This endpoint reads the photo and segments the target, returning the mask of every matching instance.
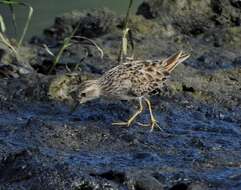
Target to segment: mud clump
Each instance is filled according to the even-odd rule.
[[[109,69],[117,65],[117,59],[122,34],[123,18],[107,10],[84,12],[73,11],[57,18],[52,27],[46,29],[43,35],[32,38],[31,42],[20,49],[21,55],[17,60],[10,51],[2,46],[0,51],[0,189],[114,189],[118,190],[131,189],[163,189],[167,190],[184,189],[191,190],[240,189],[241,131],[241,83],[240,32],[239,21],[240,1],[221,1],[154,0],[142,2],[136,15],[131,16],[129,26],[132,30],[135,47],[135,57],[142,59],[153,59],[167,56],[181,49],[192,54],[185,63],[178,66],[172,74],[170,82],[160,93],[152,98],[153,110],[163,131],[154,130],[151,134],[148,128],[135,125],[128,128],[112,126],[111,122],[124,121],[137,109],[135,102],[117,101],[100,99],[78,106],[74,112],[70,113],[73,106],[72,87],[88,79],[97,78]],[[81,40],[65,50],[53,73],[49,74],[48,70],[53,63],[53,57],[47,53],[43,43],[56,55],[63,43],[63,39],[70,34],[80,22],[77,34],[85,36],[95,41],[104,51],[103,60],[96,49]],[[146,110],[137,120],[146,124],[150,119]]]
[[[149,1],[144,1],[139,7],[137,13],[138,15],[142,15],[148,19],[158,19],[161,23],[166,25],[169,24],[173,25],[182,32],[186,34],[196,36],[216,27],[229,27],[240,26],[240,8],[237,3],[232,2],[234,1],[226,0],[222,1],[216,0],[195,1],[181,0],[180,1],[176,0],[172,1],[164,0],[151,0]]]
[[[94,10],[89,12],[85,12],[73,11],[55,19],[55,22],[53,26],[48,29],[44,29],[44,34],[48,36],[50,38],[55,38],[58,40],[65,38],[63,37],[68,37],[75,27],[79,26],[77,30],[76,35],[80,36],[84,36],[89,38],[98,37],[107,33],[111,31],[114,27],[115,17],[114,13],[107,9],[103,9],[105,10]]]

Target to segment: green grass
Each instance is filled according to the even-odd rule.
[[[61,57],[65,49],[66,49],[71,46],[71,40],[77,31],[80,25],[80,21],[75,28],[73,30],[70,35],[71,36],[69,36],[65,38],[64,37],[63,44],[59,50],[56,56],[54,56],[54,58],[53,63],[48,72],[48,74],[51,74],[56,66],[58,64]]]
[[[18,48],[21,47],[29,27],[32,17],[34,11],[32,7],[30,5],[18,0],[0,0],[0,4],[2,4],[9,7],[9,9],[11,13],[12,22],[14,27],[15,33],[16,36],[17,34],[17,25],[16,20],[15,7],[22,6],[26,7],[28,10],[28,12],[23,30],[18,41],[17,42],[17,47],[11,44],[11,42],[7,37],[5,33],[6,31],[5,22],[4,24],[4,19],[0,14],[0,25],[1,29],[0,34],[0,43],[2,43],[8,47],[16,56],[17,60],[18,58]],[[78,42],[79,43],[80,42],[75,39],[81,39],[87,41],[96,48],[100,53],[101,58],[103,58],[104,54],[102,48],[101,48],[92,40],[83,36],[75,36],[76,33],[80,25],[80,23],[78,23],[76,27],[73,30],[69,37],[64,38],[62,45],[56,55],[53,54],[47,46],[45,46],[46,51],[55,58],[53,58],[53,63],[50,68],[47,74],[51,74],[59,62],[61,57],[66,49]],[[123,58],[127,58],[128,54],[133,56],[134,48],[134,44],[132,38],[132,34],[131,30],[128,25],[129,24],[129,20],[131,8],[133,4],[133,0],[130,0],[129,3],[123,26],[122,37],[119,54],[118,57],[118,61],[121,62],[123,61]],[[79,66],[79,64],[77,64],[74,70],[76,70]],[[131,53],[128,52],[130,47],[132,49]]]
[[[75,36],[75,34],[77,31],[80,25],[80,21],[74,29],[73,30],[69,37],[64,38],[63,43],[63,44],[59,50],[56,56],[49,50],[47,46],[45,46],[46,51],[49,52],[50,55],[54,56],[54,58],[53,63],[48,72],[48,74],[51,74],[56,66],[59,62],[60,59],[64,52],[64,50],[68,48],[77,42],[80,42],[75,40],[78,39],[86,40],[87,41],[97,49],[100,53],[101,58],[103,58],[104,54],[104,53],[101,47],[98,45],[92,40],[86,37],[82,36]],[[76,64],[76,68],[75,66],[74,71],[75,69],[76,71],[79,66],[79,64]],[[83,62],[83,59],[82,60]]]
[[[131,55],[133,58],[134,45],[132,37],[132,33],[130,28],[128,27],[130,14],[132,5],[133,5],[133,0],[130,0],[129,3],[125,19],[124,18],[124,22],[123,31],[121,44],[118,57],[118,61],[119,63],[123,61],[123,59],[127,57],[128,55],[128,42],[130,42],[131,50],[132,50]]]
[[[0,0],[0,4],[2,4],[8,6],[10,10],[12,16],[12,20],[15,30],[15,34],[17,30],[16,18],[14,10],[15,5],[16,6],[23,6],[27,8],[28,9],[28,13],[24,27],[19,40],[18,39],[18,43],[17,47],[19,47],[21,46],[26,34],[29,27],[30,22],[33,14],[33,9],[30,5],[20,1],[14,0]]]
[[[6,30],[6,28],[4,20],[2,16],[0,14],[0,29],[1,27],[0,36],[0,42],[1,42],[9,48],[16,56],[17,58],[17,50],[12,46],[10,41],[9,40],[4,34]]]

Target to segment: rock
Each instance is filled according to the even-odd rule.
[[[34,70],[31,65],[34,61],[36,53],[34,48],[27,46],[23,46],[17,49],[17,55],[12,52],[5,47],[3,46],[1,47],[0,48],[1,53],[0,60],[0,77],[2,74],[2,77],[12,77],[16,78],[20,76],[21,75],[29,74],[34,72]]]
[[[131,174],[131,178],[128,185],[130,189],[134,189],[151,190],[163,190],[164,188],[162,184],[154,177],[148,174],[146,174],[143,170],[142,172],[138,172]]]
[[[209,189],[207,184],[200,182],[195,182],[191,183],[188,187],[187,190],[208,190]]]
[[[232,0],[230,1],[233,6],[237,8],[241,9],[241,2],[238,0]]]

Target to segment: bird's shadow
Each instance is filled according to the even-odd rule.
[[[116,122],[126,121],[135,113],[138,108],[138,102],[134,101],[116,100],[97,99],[80,105],[75,105],[75,109],[70,111],[69,119],[72,121],[90,122],[98,123],[102,125],[109,126],[113,123]],[[132,124],[142,123],[146,124],[150,123],[150,117],[148,109],[146,108],[136,119],[137,123],[135,122]],[[156,114],[157,120],[161,123],[163,123],[163,119],[162,114]]]
[[[135,105],[131,102],[125,101],[109,101],[102,99],[98,99],[90,102],[88,102],[84,104],[77,104],[71,107],[70,108],[69,117],[75,120],[84,121],[98,122],[98,121],[106,123],[111,123],[117,121],[122,121],[127,120],[130,115],[134,112]]]

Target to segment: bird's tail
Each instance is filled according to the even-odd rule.
[[[189,58],[190,55],[186,53],[184,53],[181,51],[171,56],[164,60],[162,64],[165,70],[170,73],[172,71],[173,71],[178,64],[184,61],[188,58]]]

